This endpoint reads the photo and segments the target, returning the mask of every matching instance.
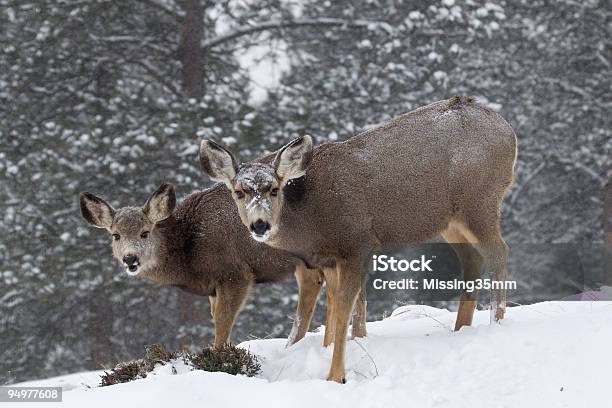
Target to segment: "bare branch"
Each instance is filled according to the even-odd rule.
[[[167,15],[177,20],[178,20],[184,16],[184,12],[183,12],[179,10],[174,10],[161,2],[158,2],[154,0],[144,0],[144,2],[153,7],[163,12]]]
[[[544,161],[542,161],[535,170],[528,174],[523,181],[514,192],[510,200],[509,205],[512,209],[514,205],[520,194],[533,178],[541,171],[546,167],[547,163]]]
[[[315,19],[285,20],[275,20],[251,26],[238,28],[229,32],[207,40],[202,41],[202,49],[207,50],[226,42],[247,35],[273,29],[306,27],[311,26],[325,26],[348,27],[364,28],[373,27],[388,26],[386,22],[382,22],[363,20],[349,20],[334,18],[317,18]]]
[[[182,96],[182,93],[169,81],[166,80],[162,74],[158,72],[154,66],[147,60],[142,60],[135,59],[127,61],[143,68],[146,72],[159,82],[163,86],[174,94],[179,100]]]

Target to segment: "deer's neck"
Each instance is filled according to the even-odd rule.
[[[285,200],[283,204],[278,231],[269,245],[288,251],[300,258],[310,267],[331,267],[338,260],[348,254],[356,253],[361,246],[363,237],[361,233],[361,227],[351,225],[345,221],[352,213],[351,203],[347,201],[345,192],[337,190],[340,183],[336,183],[327,176],[330,172],[325,158],[321,159],[320,152],[337,147],[324,145],[321,149],[315,151],[312,162],[306,176],[297,180],[285,196]]]
[[[166,221],[163,225],[159,227],[163,232],[164,240],[161,247],[160,253],[155,263],[145,271],[143,271],[143,277],[156,283],[163,285],[170,285],[182,287],[192,286],[193,284],[190,262],[188,255],[185,250],[186,237],[181,230],[181,225],[173,218]]]

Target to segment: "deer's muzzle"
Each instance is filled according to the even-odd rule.
[[[123,261],[129,273],[135,273],[140,265],[138,257],[130,254],[123,257]]]
[[[262,220],[263,219],[258,219],[257,221],[251,224],[250,229],[254,234],[260,237],[263,237],[270,229],[270,225],[269,223]]]

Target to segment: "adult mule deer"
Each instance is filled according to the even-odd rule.
[[[455,248],[467,280],[478,279],[483,261],[497,280],[506,281],[507,247],[500,233],[500,207],[506,191],[512,183],[516,156],[516,139],[514,131],[500,115],[468,98],[453,97],[402,115],[381,126],[357,135],[343,142],[322,144],[314,149],[311,136],[300,137],[280,149],[272,163],[252,163],[239,166],[231,153],[211,141],[202,141],[200,154],[202,167],[213,180],[223,181],[232,191],[243,223],[249,228],[254,239],[291,252],[313,267],[324,269],[326,274],[337,274],[337,295],[334,299],[335,320],[334,349],[328,380],[345,382],[344,357],[345,341],[349,316],[365,274],[360,261],[364,244],[415,243],[427,241],[441,234]],[[475,293],[462,293],[455,329],[471,324],[476,303]],[[503,319],[505,308],[505,290],[495,293],[494,319]],[[303,177],[287,186],[291,179]]]
[[[252,240],[242,224],[230,195],[224,185],[218,184],[207,190],[188,195],[177,207],[174,187],[164,182],[148,199],[142,207],[124,207],[116,210],[101,198],[86,192],[80,194],[80,207],[83,218],[93,226],[107,229],[113,235],[112,248],[114,257],[125,265],[127,274],[141,277],[160,284],[172,285],[189,292],[209,297],[212,317],[215,323],[215,336],[214,345],[218,347],[229,342],[234,321],[253,284],[285,280],[294,272],[299,286],[298,308],[289,340],[289,345],[301,339],[308,330],[318,294],[323,283],[322,272],[306,268],[302,261],[286,252],[278,250]]]

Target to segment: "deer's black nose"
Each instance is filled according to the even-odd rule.
[[[122,260],[128,267],[138,263],[138,257],[134,255],[125,255]]]
[[[264,235],[266,231],[270,229],[270,224],[260,219],[258,219],[255,223],[251,224],[251,230],[256,233],[254,234],[261,235],[259,236]]]

